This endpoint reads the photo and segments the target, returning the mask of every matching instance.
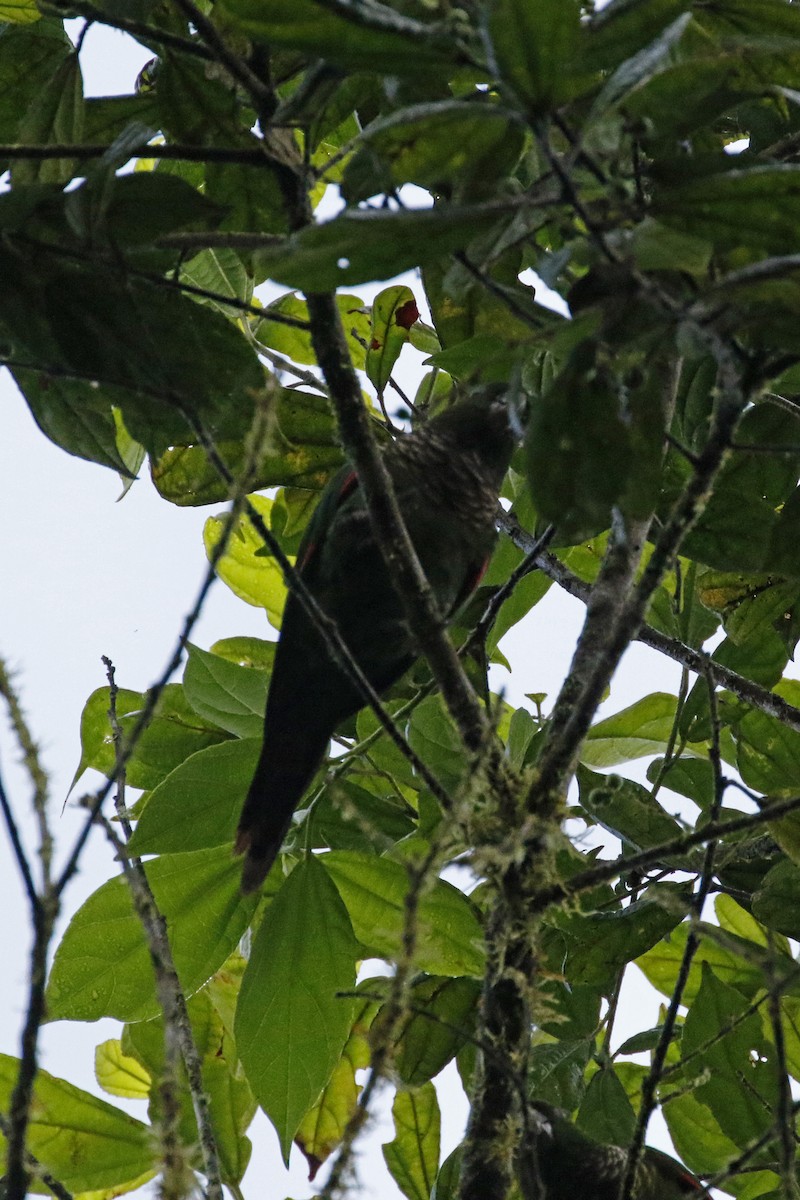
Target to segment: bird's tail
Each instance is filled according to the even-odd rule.
[[[242,872],[241,889],[243,894],[252,893],[260,886],[278,854],[295,810],[326,752],[331,732],[306,728],[287,732],[282,736],[275,733],[265,739],[258,765],[244,804],[237,832],[234,853],[245,855]]]

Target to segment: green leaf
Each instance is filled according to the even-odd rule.
[[[276,388],[275,425],[263,455],[254,472],[253,487],[262,488],[284,485],[321,489],[333,471],[342,464],[344,457],[337,438],[336,424],[327,398],[307,392]],[[180,505],[197,505],[228,500],[229,486],[221,478],[201,445],[174,445],[163,453],[152,465],[153,480],[162,497]],[[241,440],[234,442],[222,440],[217,443],[218,451],[234,475],[240,474],[248,460],[246,444]]]
[[[616,381],[595,364],[593,353],[582,350],[562,372],[548,390],[533,400],[527,428],[525,446],[528,480],[533,501],[542,519],[557,524],[560,536],[575,541],[583,541],[610,526],[612,507],[625,492],[632,461],[632,451],[629,421],[623,418]]]
[[[252,1151],[252,1143],[245,1133],[252,1121],[257,1106],[248,1082],[242,1075],[238,1061],[232,1068],[219,1053],[207,1054],[203,1057],[202,1072],[203,1086],[210,1103],[213,1126],[219,1151],[222,1178],[225,1183],[240,1183],[247,1168]]]
[[[462,1160],[462,1146],[458,1145],[444,1161],[437,1174],[434,1186],[430,1194],[430,1200],[457,1200],[460,1183]]]
[[[526,709],[518,709],[513,712],[510,720],[508,737],[506,747],[509,761],[514,769],[519,770],[523,767],[528,750],[540,728],[538,724]]]
[[[230,83],[208,72],[204,63],[189,55],[177,53],[170,48],[161,47],[155,92],[158,109],[158,127],[171,140],[200,145],[217,144],[240,145],[249,141],[247,123],[253,111],[239,104]],[[269,181],[265,181],[265,190],[269,190]],[[206,171],[206,185],[210,174]]]
[[[260,344],[285,356],[297,363],[305,365],[316,365],[316,359],[311,340],[310,330],[291,326],[270,318],[270,314],[281,315],[308,322],[308,309],[305,300],[293,293],[287,293],[266,307],[264,318],[257,323],[253,333]],[[365,358],[365,345],[369,344],[370,320],[364,301],[354,294],[339,293],[336,298],[353,364],[359,369],[363,369]]]
[[[25,24],[40,21],[41,13],[35,0],[4,0],[0,7],[0,20]]]
[[[354,286],[365,282],[387,279],[458,249],[513,213],[513,205],[502,201],[484,205],[399,211],[347,210],[336,218],[292,235],[282,247],[259,252],[259,264],[270,278],[289,287],[315,291]]]
[[[104,884],[88,898],[73,917],[57,949],[47,989],[48,1018],[92,1021],[108,1015],[124,1021],[145,1021],[159,1012],[150,957],[125,877],[119,875]],[[252,917],[254,901],[240,897],[239,870],[226,848],[165,856],[144,865],[159,910],[167,924],[175,965],[184,991],[188,996],[202,986],[234,949]]]
[[[684,832],[683,826],[667,814],[649,790],[635,781],[615,775],[601,775],[580,764],[577,775],[580,789],[580,806],[597,822],[636,851],[652,847],[680,836]]]
[[[594,14],[589,29],[590,36],[584,52],[593,64],[606,71],[614,69],[623,61],[631,58],[652,43],[654,31],[662,30],[683,11],[685,0],[639,0],[634,5],[624,0],[613,0]]]
[[[663,786],[691,800],[702,809],[707,810],[712,804],[715,792],[713,766],[707,759],[693,758],[686,756],[681,756],[671,759],[665,770],[663,770],[665,759],[656,758],[647,768],[647,779],[654,784],[658,778]]]
[[[737,990],[721,982],[709,966],[705,963],[701,987],[687,1014],[682,1037],[682,1053],[693,1058],[693,1070],[708,1072],[696,1085],[695,1092],[698,1099],[709,1107],[724,1133],[741,1145],[760,1137],[771,1126],[770,1114],[778,1103],[778,1080],[776,1072],[774,1047],[765,1041],[759,1016],[752,1012],[748,1017],[749,1001]],[[741,1086],[746,1077],[747,1087]]]
[[[547,594],[552,582],[542,571],[532,571],[516,584],[511,594],[503,603],[495,619],[486,642],[487,652],[492,654],[505,634],[519,622]],[[523,555],[508,537],[501,535],[483,580],[482,585],[504,583],[515,567],[522,561]]]
[[[368,1033],[377,1005],[367,1002],[362,1005],[340,1059],[319,1098],[306,1115],[298,1129],[295,1140],[308,1162],[312,1180],[319,1167],[340,1144],[347,1125],[356,1112],[361,1088],[356,1081],[356,1072],[368,1068],[370,1059]]]
[[[198,715],[240,738],[257,737],[261,735],[269,678],[264,672],[236,664],[214,653],[207,652],[189,643],[187,647],[188,659],[184,672],[183,685],[187,701]]]
[[[84,383],[89,409],[96,410],[107,387],[107,412],[112,403],[121,409],[128,432],[154,455],[172,444],[183,444],[194,431],[195,418],[217,439],[244,436],[252,421],[255,397],[263,387],[264,377],[255,353],[238,330],[220,314],[160,285],[83,262],[82,256],[66,259],[25,245],[23,251],[8,238],[0,249],[0,270],[6,285],[0,292],[0,335],[9,343],[16,361],[33,365],[44,374],[64,374]],[[163,339],[164,329],[170,329],[170,339]]]
[[[454,49],[452,40],[436,30],[427,31],[424,24],[405,20],[395,11],[375,4],[376,16],[386,13],[384,29],[351,17],[347,10],[331,11],[310,0],[225,0],[223,8],[228,17],[246,33],[261,42],[288,47],[356,69],[385,69],[394,74],[416,74],[434,68],[441,70],[451,63]]]
[[[218,640],[211,646],[211,653],[239,666],[252,668],[267,674],[271,673],[276,646],[275,642],[249,636],[235,636]]]
[[[772,929],[792,938],[797,938],[800,927],[800,869],[792,860],[785,859],[774,866],[766,875],[757,891],[752,894],[752,911],[757,920]]]
[[[410,328],[420,316],[413,293],[407,285],[395,285],[381,291],[375,299],[372,308],[372,324],[365,364],[366,374],[378,393],[382,394],[389,381],[396,362],[404,346],[408,343]]]
[[[432,1083],[428,1082],[417,1089],[397,1092],[392,1109],[395,1128],[395,1139],[383,1146],[384,1158],[390,1173],[403,1194],[410,1200],[429,1200],[438,1169],[440,1142],[440,1113],[436,1091]]]
[[[205,249],[181,266],[181,279],[194,286],[249,303],[252,299],[252,280],[241,259],[234,251],[224,249]],[[222,301],[210,300],[205,301],[199,297],[200,302],[209,303],[231,319],[239,319],[241,315],[238,311],[226,306]]]
[[[359,742],[375,734],[380,734],[369,752],[374,769],[388,773],[401,787],[419,792],[421,784],[406,756],[388,737],[382,735],[382,727],[373,711],[369,708],[363,708],[358,714],[356,720],[356,731]],[[403,700],[388,701],[387,709],[393,717],[403,706]]]
[[[354,1000],[336,996],[340,992],[353,990],[358,949],[347,912],[334,885],[313,856],[308,856],[295,868],[267,910],[257,932],[241,988],[235,1023],[237,1048],[254,1093],[277,1130],[285,1161],[298,1127],[328,1081],[347,1040],[354,1016]]]
[[[110,145],[119,137],[135,126],[155,133],[158,129],[158,118],[155,100],[152,94],[139,93],[85,98],[84,107],[84,138],[87,143],[103,143]]]
[[[662,1110],[675,1148],[681,1158],[690,1168],[703,1174],[714,1174],[719,1171],[725,1171],[730,1163],[737,1158],[740,1152],[737,1144],[725,1136],[708,1107],[699,1101],[693,1091],[683,1091],[663,1106]],[[764,1190],[758,1189],[756,1195],[766,1195],[771,1190],[768,1185]]]
[[[359,782],[369,786],[360,786],[346,777],[336,776],[323,780],[321,793],[317,794],[305,820],[297,830],[297,838],[308,839],[309,846],[340,849],[369,850],[378,855],[385,847],[387,838],[395,842],[416,830],[415,811],[396,794],[391,791],[382,775],[370,781],[359,773]]]
[[[683,12],[659,34],[656,39],[620,64],[603,86],[592,107],[589,122],[596,120],[621,104],[634,91],[648,82],[655,75],[671,63],[674,49],[692,18],[692,13]]]
[[[707,238],[717,247],[745,247],[761,253],[783,253],[794,237],[800,220],[800,168],[792,163],[772,166],[758,166],[702,177],[659,189],[653,198],[653,214],[665,223],[696,236]]]
[[[582,81],[577,66],[580,33],[580,4],[575,0],[537,0],[536,4],[528,0],[494,0],[489,7],[487,29],[492,54],[501,78],[533,115],[540,115],[557,107],[577,92]]]
[[[126,766],[126,780],[130,786],[143,789],[153,789],[177,766],[197,751],[227,740],[227,735],[215,725],[210,725],[189,706],[182,685],[169,683],[163,690],[153,717],[137,742],[136,747]],[[110,696],[108,688],[101,688],[94,691],[85,704],[81,717],[81,759],[73,780],[73,786],[87,768],[94,768],[110,778],[116,769],[114,735],[109,718]],[[147,694],[120,688],[117,692],[115,706],[117,719],[124,739],[131,733],[147,700]]]
[[[394,958],[401,952],[408,876],[402,865],[387,859],[350,851],[333,851],[321,859],[336,885],[348,910],[356,937],[361,944],[379,957]],[[419,969],[440,975],[481,977],[483,971],[482,930],[468,897],[441,879],[421,897],[415,926],[417,933],[415,963]]]
[[[800,753],[800,732],[791,729],[775,718],[756,710],[749,710],[736,727],[737,753],[737,765],[745,783],[756,790],[768,793],[795,793],[797,784],[797,764]],[[785,680],[773,690],[795,705],[800,699],[800,684],[796,681]]]
[[[405,1085],[416,1086],[432,1080],[457,1053],[473,1030],[480,996],[480,984],[476,979],[427,976],[414,981],[409,998],[409,1014],[397,1039],[394,1064]]]
[[[27,1148],[66,1188],[77,1193],[119,1187],[143,1176],[151,1177],[157,1168],[157,1149],[149,1127],[101,1099],[39,1068],[36,1078],[30,1124],[27,1133]],[[19,1060],[0,1054],[0,1109],[9,1112],[12,1091],[17,1079]],[[4,1141],[0,1135],[0,1146],[4,1150]]]
[[[19,128],[18,136],[22,143],[41,145],[80,143],[83,133],[83,85],[79,58],[77,52],[66,57],[44,86],[34,102],[28,107]],[[27,160],[21,159],[11,168],[14,187],[40,183],[64,183],[71,179],[76,164],[74,160],[64,159]]]
[[[735,953],[734,944],[741,939],[727,938],[724,948],[710,938],[703,937],[692,963],[684,993],[685,1004],[692,1005],[701,985],[701,967],[704,962],[711,966],[716,976],[731,986],[751,996],[764,985],[760,968],[749,960],[752,953],[752,944],[741,938],[742,954]],[[684,924],[672,931],[668,939],[663,940],[638,958],[636,963],[653,987],[669,998],[673,994],[684,953],[689,926]]]
[[[678,926],[688,910],[690,897],[685,886],[680,884],[661,884],[649,887],[640,899],[617,911],[567,914],[553,914],[552,923],[562,936],[566,952],[564,972],[571,983],[596,984],[606,995],[613,986],[616,974],[629,962],[643,954]]]
[[[787,649],[780,636],[770,625],[762,624],[750,638],[740,644],[728,637],[716,647],[711,659],[769,689],[779,681],[788,660]],[[702,678],[695,683],[686,700],[680,715],[680,728],[683,735],[695,742],[710,738],[712,729],[709,702],[708,682]],[[740,713],[734,709],[730,718],[726,717],[724,707],[720,704],[720,718],[723,723],[736,722]]]
[[[796,581],[787,581],[766,576],[749,575],[708,570],[699,574],[698,595],[703,605],[722,615],[726,631],[734,642],[743,643],[752,638],[756,640],[772,631],[774,624],[797,600],[800,590]]]
[[[582,1039],[538,1042],[531,1047],[528,1078],[530,1095],[570,1111],[577,1108],[584,1093],[584,1072],[595,1050],[594,1037]]]
[[[519,157],[525,139],[521,123],[492,103],[481,104],[455,100],[444,100],[434,104],[415,105],[378,119],[365,129],[362,135],[363,145],[346,165],[342,182],[342,194],[350,205],[411,182],[436,193],[455,190],[458,197],[464,199],[485,196],[497,186],[499,179],[513,167]]]
[[[468,759],[459,733],[442,700],[441,695],[432,695],[420,702],[412,712],[408,729],[408,738],[412,747],[449,792],[454,792],[463,780],[468,767]]]
[[[160,237],[181,230],[204,230],[218,226],[224,210],[179,176],[150,171],[139,170],[132,173],[109,178],[106,171],[91,175],[82,185],[69,193],[65,202],[66,217],[70,228],[79,238],[113,245],[118,251],[122,246],[151,258],[153,242]],[[219,276],[208,277],[207,286],[219,281]],[[192,264],[203,256],[196,256]]]
[[[130,466],[120,451],[118,426],[113,405],[114,392],[106,388],[98,405],[84,383],[50,377],[45,373],[17,368],[11,372],[29,407],[32,415],[42,433],[56,445],[73,455],[115,470],[127,478],[131,473]]]
[[[150,794],[130,840],[131,852],[137,854],[164,854],[200,850],[233,843],[244,799],[255,771],[261,745],[261,736],[217,744],[191,755],[174,769]]]
[[[129,1099],[145,1099],[149,1096],[152,1080],[148,1071],[134,1058],[123,1053],[119,1039],[110,1039],[95,1047],[95,1076],[99,1085],[109,1094]]]
[[[691,274],[702,275],[708,268],[713,249],[710,241],[692,236],[684,232],[671,229],[648,217],[635,227],[631,234],[631,246],[636,263],[643,271],[682,270]]]
[[[577,1124],[583,1133],[598,1142],[627,1148],[631,1143],[635,1131],[636,1116],[623,1086],[613,1067],[608,1067],[598,1071],[591,1079],[578,1113]]]
[[[257,1104],[237,1058],[232,1036],[216,1009],[213,992],[220,987],[220,976],[228,973],[223,969],[203,989],[188,1000],[187,1011],[200,1061],[202,1085],[209,1103],[211,1121],[216,1139],[223,1182],[238,1183],[247,1166],[252,1147],[245,1133],[255,1114]],[[133,1056],[154,1079],[162,1079],[164,1071],[164,1023],[161,1015],[156,1019],[125,1025],[121,1044],[126,1053]],[[182,1062],[179,1067],[178,1082],[180,1105],[179,1139],[186,1149],[198,1145],[198,1129],[185,1069]],[[164,1119],[164,1108],[160,1090],[155,1087],[151,1093],[149,1111],[152,1126],[157,1127]]]
[[[256,607],[263,607],[271,623],[278,628],[287,596],[287,588],[281,568],[271,555],[263,553],[264,541],[246,514],[244,513],[238,518],[223,555],[216,561],[217,574],[239,598]],[[204,528],[204,543],[209,557],[221,538],[226,523],[225,519],[209,517]],[[249,502],[259,512],[268,528],[270,524],[270,514],[274,501],[267,497],[252,495]]]
[[[664,693],[654,693],[592,726],[580,754],[581,762],[592,767],[610,767],[622,762],[664,751],[669,741],[676,720],[677,702],[675,697]]]
[[[12,11],[32,13],[33,24],[12,24],[0,29],[0,142],[14,143],[20,141],[19,129],[37,98],[68,57],[72,55],[74,47],[64,30],[62,22],[49,18],[41,19],[38,8],[33,1],[19,0],[18,4],[3,6],[1,20],[13,20]],[[3,169],[7,168],[7,160],[2,160]]]
[[[121,412],[118,408],[113,408],[112,413],[116,434],[116,446],[125,468],[120,473],[123,484],[123,489],[118,499],[122,499],[127,493],[138,475],[146,456],[146,452],[143,446],[132,438],[125,427]]]

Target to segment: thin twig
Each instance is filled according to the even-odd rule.
[[[33,787],[32,805],[38,828],[39,840],[39,855],[42,866],[43,885],[46,889],[50,883],[53,842],[47,815],[48,790],[49,786],[47,774],[41,764],[39,748],[32,735],[12,682],[11,675],[4,660],[0,657],[0,692],[7,705],[14,734],[23,756],[23,762],[30,777]]]
[[[122,862],[125,875],[132,893],[133,903],[148,942],[155,979],[156,990],[163,1016],[163,1036],[164,1058],[158,1086],[162,1110],[157,1125],[161,1152],[162,1174],[160,1189],[161,1200],[179,1200],[185,1190],[180,1135],[181,1109],[179,1085],[180,1035],[175,1023],[176,1009],[170,977],[162,978],[165,962],[168,970],[172,964],[165,923],[159,912],[140,859],[128,856],[126,844],[132,831],[125,800],[126,771],[120,764],[124,743],[123,733],[117,715],[117,688],[114,665],[107,656],[103,656],[109,687],[109,718],[117,764],[114,774],[116,783],[115,808],[125,836],[113,843]],[[142,904],[141,897],[145,892],[149,897],[149,904]],[[194,1045],[191,1028],[187,1035]],[[105,830],[113,827],[106,823]]]
[[[800,731],[800,709],[783,698],[718,662],[708,653],[694,648],[647,625],[642,625],[634,638],[669,657],[695,673],[702,675],[708,666],[712,667],[719,684],[724,686],[740,699],[779,721],[788,728]],[[571,595],[586,603],[591,593],[591,585],[573,573],[554,554],[542,554],[535,565],[546,575]],[[498,524],[519,548],[527,553],[535,544],[535,539],[520,526],[514,515],[498,509]]]
[[[21,874],[32,912],[35,916],[40,906],[40,899],[37,893],[30,867],[9,800],[0,775],[0,805],[6,825],[14,854]]]
[[[60,907],[59,897],[50,880],[51,840],[46,810],[47,781],[38,759],[38,751],[28,729],[4,664],[0,660],[0,690],[7,702],[12,718],[12,724],[34,783],[34,806],[39,826],[40,844],[39,852],[44,874],[42,893],[37,892],[9,801],[0,779],[0,803],[31,907],[33,942],[31,949],[27,1004],[22,1034],[19,1067],[9,1103],[5,1181],[7,1200],[25,1200],[30,1176],[30,1163],[26,1148],[26,1137],[31,1115],[34,1083],[38,1069],[38,1039],[45,1012],[45,987],[49,946]]]
[[[169,1063],[174,1066],[178,1049],[186,1067],[188,1082],[199,1135],[208,1200],[223,1200],[219,1158],[209,1105],[202,1078],[202,1062],[196,1046],[181,985],[175,967],[164,920],[156,905],[150,885],[140,862],[129,856],[125,842],[120,838],[111,822],[97,809],[92,821],[101,827],[117,854],[129,886],[134,907],[143,929],[153,967],[158,998],[165,1024],[165,1073],[169,1074]],[[167,1133],[163,1143],[169,1163],[180,1170],[180,1158],[177,1125],[180,1119],[180,1109],[175,1087],[168,1086],[167,1095],[170,1110]]]
[[[168,49],[173,49],[208,61],[210,56],[207,50],[197,41],[170,32],[149,24],[117,15],[112,15],[104,9],[100,9],[86,0],[70,0],[66,3],[60,3],[56,0],[44,0],[43,9],[63,15],[66,11],[70,17],[81,16],[93,23],[102,24],[126,33],[146,43],[152,41]]]
[[[264,166],[264,150],[257,147],[250,148],[211,146],[194,146],[175,143],[149,143],[147,139],[152,135],[148,132],[143,132],[141,149],[126,151],[126,161],[133,159],[151,159],[171,161],[210,162],[237,165]],[[81,162],[102,157],[116,148],[111,144],[85,143],[49,143],[45,145],[18,143],[0,143],[0,160],[48,161],[53,159],[68,158]]]
[[[251,69],[241,57],[230,49],[216,26],[192,0],[174,0],[175,5],[195,28],[210,52],[228,71],[233,78],[241,85],[256,102],[257,108],[261,108],[265,103],[273,104],[273,93]]]
[[[555,532],[554,527],[550,525],[535,539],[531,548],[527,550],[522,560],[492,596],[482,616],[467,639],[466,647],[483,643],[506,600],[512,595],[519,582],[534,570],[539,569],[539,558],[547,548]]]
[[[548,884],[532,894],[528,902],[532,912],[539,912],[553,904],[574,898],[623,874],[644,870],[686,852],[713,839],[721,839],[775,821],[800,809],[800,795],[766,802],[759,812],[744,814],[740,817],[715,821],[635,854],[629,854],[605,861],[576,874],[566,881]]]

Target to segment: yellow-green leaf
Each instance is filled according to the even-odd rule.
[[[318,1100],[303,1119],[294,1140],[308,1161],[310,1179],[313,1180],[318,1169],[340,1144],[345,1128],[356,1109],[361,1088],[356,1082],[356,1071],[368,1066],[370,1057],[367,1036],[368,1028],[378,1005],[367,1002],[356,1020],[341,1057]]]
[[[123,1053],[119,1039],[110,1039],[95,1047],[95,1076],[100,1086],[109,1094],[131,1099],[146,1099],[150,1092],[151,1078],[147,1070],[134,1058]]]
[[[20,24],[27,24],[39,21],[42,15],[35,0],[5,0],[0,5],[0,20]]]
[[[245,514],[237,522],[224,553],[217,563],[217,574],[239,598],[256,607],[264,607],[269,620],[274,626],[279,627],[287,592],[281,569],[275,559],[268,555],[257,553],[264,548],[264,541]],[[204,544],[209,557],[219,542],[225,523],[222,518],[209,517],[204,528]],[[249,499],[269,528],[272,499],[254,494]]]
[[[392,1110],[395,1127],[395,1139],[383,1146],[384,1159],[396,1183],[408,1200],[429,1200],[438,1169],[440,1144],[440,1114],[436,1092],[432,1083],[428,1082],[420,1088],[397,1093]]]

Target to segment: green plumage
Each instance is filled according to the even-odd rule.
[[[617,1200],[627,1164],[627,1151],[617,1146],[599,1143],[586,1136],[560,1111],[541,1101],[534,1101],[531,1105],[539,1177],[543,1192],[541,1200]],[[632,1200],[683,1200],[687,1197],[700,1198],[704,1190],[700,1182],[670,1155],[646,1146],[638,1163]]]
[[[391,443],[383,455],[409,535],[442,612],[451,617],[477,584],[494,544],[496,503],[514,444],[500,390],[493,387],[457,403],[414,432]],[[259,763],[244,805],[237,834],[236,851],[245,854],[241,888],[248,893],[260,885],[279,850],[294,811],[322,759],[336,726],[363,706],[363,698],[332,659],[322,639],[297,598],[289,592],[268,695],[263,746]],[[416,655],[414,638],[406,623],[403,607],[372,535],[370,520],[352,469],[346,466],[328,483],[299,549],[297,564],[305,584],[338,629],[363,673],[378,692],[383,692],[403,674]]]

